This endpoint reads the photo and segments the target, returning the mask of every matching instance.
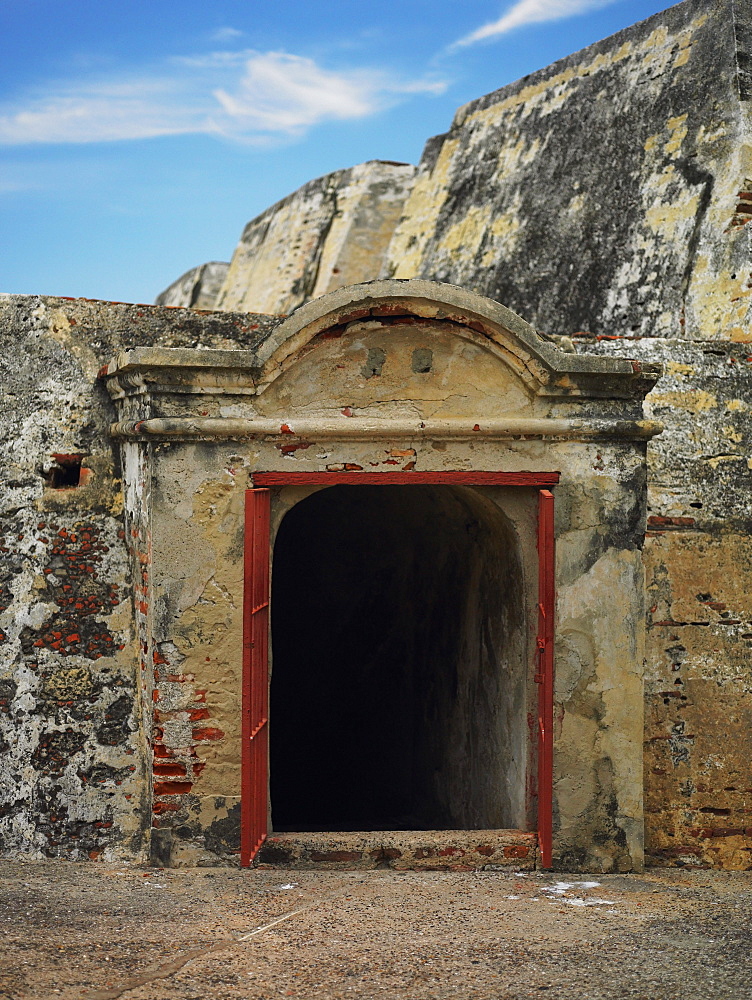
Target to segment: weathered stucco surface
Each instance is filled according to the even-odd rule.
[[[145,688],[138,683],[139,635],[134,616],[142,602],[138,554],[148,550],[148,526],[142,518],[126,523],[119,458],[108,431],[114,412],[96,375],[102,363],[123,347],[159,342],[177,347],[252,345],[271,324],[267,317],[221,315],[210,323],[194,312],[32,296],[0,297],[0,353],[5,404],[0,421],[5,470],[0,488],[1,541],[0,546],[0,830],[4,854],[83,858],[144,857],[150,824],[149,733],[142,720],[151,718],[151,706],[144,703]]]
[[[339,170],[310,182],[248,223],[233,256],[228,273],[216,299],[215,308],[270,313],[288,313],[304,302],[346,285],[384,277],[386,250],[415,176],[415,166],[381,161],[371,161],[346,170]]]
[[[645,774],[647,859],[653,863],[749,869],[752,864],[752,793],[749,780],[749,761],[752,754],[752,676],[749,669],[752,644],[752,550],[751,432],[752,366],[747,345],[728,341],[692,342],[673,340],[600,340],[581,338],[585,350],[663,362],[666,373],[646,400],[649,414],[665,423],[666,429],[648,448],[649,515],[645,549],[647,607]]]

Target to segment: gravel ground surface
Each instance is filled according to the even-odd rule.
[[[101,864],[4,862],[0,868],[0,923],[3,945],[0,961],[0,998],[50,1000],[60,997],[87,1000],[260,1000],[283,997],[499,1000],[546,996],[570,1000],[707,1000],[752,998],[752,874],[655,869],[643,876],[594,876],[498,872],[450,873],[237,871],[229,869],[149,870]]]

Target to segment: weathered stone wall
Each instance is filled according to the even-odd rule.
[[[189,270],[174,282],[157,297],[154,304],[162,306],[173,306],[198,309],[213,309],[220,290],[226,278],[230,265],[225,262],[208,262]]]
[[[746,77],[737,70],[752,29],[748,3],[689,0],[459,109],[449,132],[428,142],[413,189],[389,251],[391,272],[397,277],[422,277],[459,284],[507,304],[543,331],[566,336],[583,330],[595,334],[744,339],[748,334],[749,283],[749,236],[744,224],[752,217],[752,151],[749,146]]]
[[[381,161],[371,161],[346,170],[339,170],[310,182],[248,223],[233,256],[229,271],[214,306],[223,310],[246,310],[265,313],[288,313],[304,302],[343,286],[382,277],[385,270],[385,253],[415,175],[415,166]]]
[[[657,377],[657,369],[616,359],[586,359],[558,352],[511,312],[456,288],[421,282],[379,282],[341,291],[308,305],[275,329],[254,353],[134,351],[109,366],[107,376],[120,410],[119,436],[146,451],[151,470],[150,604],[155,608],[153,634],[161,672],[154,684],[158,764],[174,768],[155,787],[158,860],[175,865],[231,856],[237,845],[240,768],[243,487],[253,482],[254,470],[332,473],[398,470],[408,483],[413,472],[556,470],[559,611],[555,733],[554,846],[557,865],[588,870],[631,870],[642,865],[642,675],[644,615],[642,549],[645,517],[645,439],[656,429],[642,421],[642,396]],[[529,660],[525,682],[514,694],[518,727],[502,767],[517,780],[515,794],[534,823],[535,741],[538,689]],[[537,498],[533,490],[515,505],[496,497],[524,543],[524,644],[535,649],[537,567],[533,544]],[[275,530],[286,508],[302,498],[300,489],[273,508]],[[443,701],[446,711],[474,714],[460,697]]]
[[[0,503],[0,832],[3,853],[14,855],[84,857],[144,857],[151,823],[151,705],[152,653],[147,602],[150,536],[143,495],[126,498],[133,516],[125,518],[119,459],[108,430],[115,411],[96,376],[101,364],[129,345],[242,347],[254,344],[275,322],[267,317],[220,315],[209,322],[196,312],[31,296],[0,297],[0,362],[5,405],[0,417],[3,463]],[[138,447],[129,444],[125,461],[139,465]]]
[[[645,770],[646,853],[649,862],[748,869],[752,864],[752,792],[749,779],[749,761],[752,757],[752,598],[752,493],[750,489],[752,442],[752,362],[748,344],[718,341],[692,342],[671,339],[605,340],[577,338],[578,349],[663,362],[666,373],[647,400],[648,413],[666,424],[666,431],[649,445],[649,514],[645,550],[648,616],[647,623]]]
[[[650,519],[644,551],[648,592],[645,772],[647,856],[658,863],[752,867],[752,792],[747,778],[752,717],[750,570],[749,324],[752,169],[748,131],[752,20],[749,0],[687,1],[459,110],[449,133],[428,141],[414,187],[412,167],[370,163],[314,181],[248,224],[220,297],[219,308],[287,310],[332,288],[385,273],[452,281],[503,301],[552,336],[571,338],[575,351],[664,361],[668,372],[648,402],[667,430],[648,446]],[[158,699],[157,824],[165,822],[164,851],[185,834],[186,850],[210,824],[206,810],[216,786],[190,790],[210,749],[231,770],[233,733],[210,739],[203,690],[163,640],[150,614],[149,511],[154,485],[145,473],[156,445],[128,442],[123,451],[143,492],[127,497],[122,517],[102,398],[90,374],[125,345],[254,346],[272,320],[234,316],[203,321],[195,312],[149,310],[43,299],[4,300],[3,311],[18,417],[7,416],[7,448],[16,466],[6,485],[4,555],[17,570],[3,580],[1,651],[6,655],[12,772],[4,818],[13,849],[71,852],[71,831],[88,854],[138,836],[148,820],[132,811],[111,818],[112,781],[135,780],[142,764],[132,713],[119,746],[97,742],[116,685],[135,703]],[[561,768],[576,760],[585,730],[602,747],[604,708],[580,680],[594,661],[584,628],[561,632],[560,703],[569,705],[558,734]],[[602,453],[592,445],[591,464],[603,474],[602,503],[582,498],[573,523],[567,483],[559,487],[561,544],[600,548],[627,523],[627,551],[639,552],[639,513],[611,503]],[[606,763],[587,778],[586,809],[562,817],[562,856],[577,864],[582,829],[596,829],[611,805],[613,782]],[[106,574],[121,594],[131,578],[124,559],[128,539],[139,570],[136,625],[116,603],[113,625],[103,611],[110,591],[91,589]],[[266,395],[274,412],[294,399],[315,409],[319,384],[302,367]],[[85,486],[67,491],[45,486],[53,455],[84,454]],[[220,504],[209,489],[209,509],[239,514],[228,477],[243,456],[231,448],[210,475],[225,484]],[[415,406],[390,393],[388,371],[367,415],[410,416]],[[209,305],[191,272],[168,289],[176,304]],[[209,459],[199,445],[190,445],[176,466],[204,496],[194,465]],[[305,440],[280,442],[281,454],[304,465],[317,451]],[[470,379],[464,385],[485,418],[516,400],[484,399]],[[85,672],[60,689],[44,679],[74,665]],[[65,631],[74,610],[107,629]],[[232,794],[213,817],[234,837]],[[332,467],[353,462],[353,453],[334,444],[326,460]],[[226,580],[222,594],[200,598],[235,615]],[[135,642],[157,673],[143,668],[140,689],[135,680]],[[592,581],[608,600],[608,574],[591,567]],[[630,675],[631,692],[617,695],[631,711],[641,678]],[[107,634],[125,647],[114,655],[93,637]],[[218,854],[231,849],[224,833],[208,837]],[[95,666],[102,662],[120,671],[115,686]],[[53,571],[65,560],[74,566],[71,583]],[[206,512],[182,509],[174,516],[199,522]],[[608,746],[603,759],[619,759],[622,747]],[[561,593],[561,613],[571,617],[570,597]],[[52,816],[32,832],[31,815]],[[144,733],[149,736],[151,711],[143,711]],[[102,760],[110,769],[85,777]]]

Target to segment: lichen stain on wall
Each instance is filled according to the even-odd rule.
[[[142,856],[144,798],[141,739],[136,712],[132,665],[134,654],[129,567],[120,515],[123,503],[106,432],[108,415],[98,390],[91,390],[98,364],[85,336],[81,339],[76,318],[36,298],[8,299],[0,303],[6,393],[15,407],[4,411],[0,424],[6,465],[0,492],[0,736],[3,758],[0,779],[0,823],[4,852],[34,857],[109,858]],[[77,485],[55,487],[62,470],[55,456],[65,456]]]
[[[17,614],[3,636],[18,649],[12,671],[2,682],[4,722],[1,738],[9,767],[2,821],[8,846],[34,856],[113,857],[119,851],[109,832],[115,826],[126,850],[138,850],[141,783],[139,744],[131,679],[130,594],[122,580],[127,579],[118,551],[117,532],[92,520],[71,522],[57,511],[11,538],[6,534],[3,550],[12,557],[11,545],[36,535],[35,556],[40,560],[41,574],[32,578],[22,573],[3,586],[6,610],[30,600],[29,614]]]
[[[310,182],[248,223],[244,230],[215,303],[215,308],[246,310],[274,314],[290,312],[303,302],[345,285],[383,277],[385,251],[415,174],[414,165],[371,161],[345,170],[338,170]]]
[[[448,182],[454,154],[460,142],[448,139],[442,144],[435,162],[420,169],[400,222],[389,245],[387,261],[392,264],[388,272],[397,278],[410,278],[420,274],[420,264],[426,244],[434,229],[443,204],[448,195]]]
[[[14,856],[145,860],[147,855],[150,806],[151,662],[141,664],[149,648],[149,487],[144,446],[129,443],[124,449],[129,490],[125,511],[117,452],[108,429],[115,414],[96,372],[121,350],[137,345],[243,347],[274,323],[266,317],[217,315],[212,319],[190,311],[31,296],[0,296],[0,329],[6,398],[14,403],[0,412],[0,435],[5,463],[0,492],[0,825],[4,854]],[[55,455],[69,461],[70,485],[60,484],[63,471]]]
[[[717,79],[708,93],[706,65],[734,55],[725,50],[733,44],[726,12],[711,16],[674,7],[657,27],[642,24],[459,109],[448,134],[430,141],[391,248],[392,272],[399,277],[422,276],[467,286],[508,304],[547,332],[567,336],[582,329],[598,334],[696,336],[715,317],[713,336],[728,336],[716,274],[735,275],[739,295],[748,276],[735,231],[724,237],[741,183],[745,126],[729,81]],[[510,239],[495,241],[487,236],[497,219],[514,216],[522,223]],[[610,156],[593,156],[590,135],[609,134]],[[479,204],[485,213],[485,235],[475,221]],[[740,336],[741,320],[728,321]],[[701,261],[707,260],[707,278],[702,277]]]

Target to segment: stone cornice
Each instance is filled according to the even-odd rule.
[[[134,394],[220,390],[248,394],[249,390],[261,393],[305,353],[311,341],[325,332],[366,322],[404,329],[405,324],[441,325],[455,335],[470,339],[497,355],[509,367],[532,394],[540,397],[642,400],[662,374],[662,365],[617,357],[565,353],[539,336],[531,325],[496,301],[452,285],[418,279],[377,281],[343,288],[304,305],[269,333],[255,350],[227,350],[138,348],[123,352],[99,372],[114,399]]]
[[[418,420],[386,419],[375,420],[362,417],[326,419],[307,418],[284,421],[265,418],[209,417],[157,417],[134,421],[121,421],[111,425],[112,436],[120,440],[160,441],[226,440],[231,439],[277,439],[289,441],[344,440],[434,440],[525,439],[594,441],[599,440],[648,440],[662,431],[662,424],[651,420],[535,418],[492,419],[473,424],[469,420],[455,419]]]

